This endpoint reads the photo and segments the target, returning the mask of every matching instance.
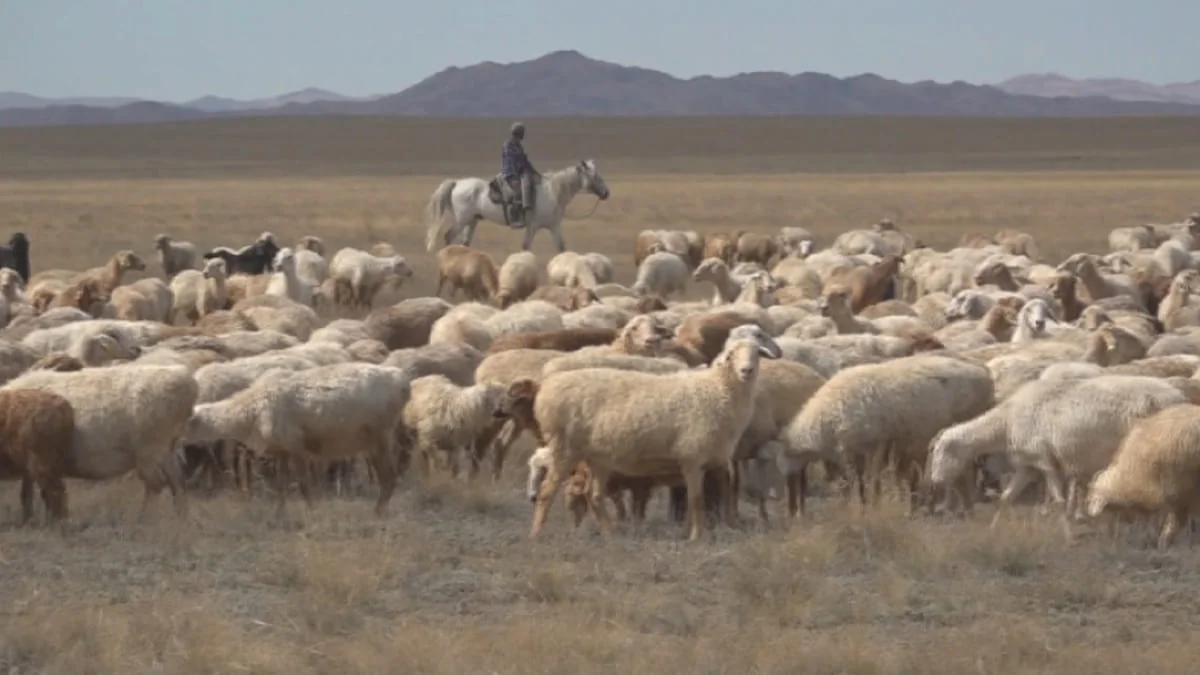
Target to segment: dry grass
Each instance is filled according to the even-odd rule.
[[[1200,557],[1186,545],[1166,553],[1151,552],[1141,539],[1118,543],[1087,536],[1068,547],[1054,518],[1025,513],[988,531],[988,506],[968,521],[907,518],[891,507],[865,517],[830,500],[806,523],[716,530],[704,541],[688,546],[656,501],[650,521],[605,542],[591,531],[572,532],[558,503],[542,541],[529,543],[519,452],[501,484],[405,483],[385,519],[371,516],[370,496],[321,500],[311,513],[293,501],[289,523],[275,523],[272,502],[231,494],[194,498],[189,521],[180,525],[164,502],[150,525],[132,525],[141,490],[134,479],[96,486],[70,484],[72,524],[66,537],[41,529],[19,530],[16,486],[0,485],[0,672],[215,672],[461,673],[702,672],[906,673],[1193,672],[1200,650],[1192,632],[1200,621]],[[1176,219],[1196,209],[1200,172],[1183,172],[1152,151],[1101,172],[998,172],[985,162],[961,167],[992,172],[837,174],[847,167],[872,164],[869,147],[824,166],[797,150],[764,169],[815,162],[809,173],[714,175],[712,160],[692,160],[681,143],[674,157],[656,145],[641,160],[632,149],[612,163],[595,151],[615,196],[589,220],[566,225],[571,248],[610,254],[620,280],[631,280],[631,236],[644,227],[693,227],[703,232],[804,223],[824,238],[887,215],[935,247],[951,246],[964,232],[1016,227],[1034,233],[1050,255],[1101,247],[1111,226]],[[148,256],[152,235],[161,230],[207,245],[247,242],[266,228],[290,241],[307,233],[321,235],[333,247],[389,240],[410,257],[419,276],[405,294],[430,291],[431,256],[421,250],[420,206],[441,176],[354,172],[331,160],[322,177],[303,161],[313,142],[221,172],[203,157],[134,162],[64,132],[63,140],[0,154],[0,231],[25,230],[33,241],[34,269],[98,265],[113,249],[131,247]],[[518,247],[517,235],[485,222],[476,243],[499,258]],[[919,152],[885,147],[879,167],[920,162]],[[1113,157],[1122,140],[1108,138],[1089,157]],[[74,151],[91,176],[63,170]],[[559,125],[558,147],[585,144]],[[468,166],[463,158],[453,171],[487,171],[493,163]],[[642,162],[660,165],[641,174],[620,170]],[[0,146],[11,149],[16,132],[5,131]],[[583,214],[592,206],[586,198],[569,211]]]

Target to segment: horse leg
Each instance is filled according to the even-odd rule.
[[[532,224],[526,226],[522,246],[522,250],[526,251],[530,250],[535,233],[536,235],[536,230]]]
[[[561,224],[557,227],[551,227],[550,230],[554,243],[559,253],[563,253],[566,249],[565,242],[561,230]]]

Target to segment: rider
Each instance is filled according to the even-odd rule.
[[[525,127],[523,123],[517,122],[512,125],[509,140],[504,144],[502,152],[502,177],[514,192],[520,195],[524,214],[531,213],[534,208],[534,190],[533,179],[537,172],[528,158],[523,148],[522,141],[525,135]]]

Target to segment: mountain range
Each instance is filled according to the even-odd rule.
[[[102,98],[47,99],[14,92],[0,92],[0,126],[31,126],[154,123],[241,116],[302,115],[347,115],[489,117],[586,116],[773,115],[1079,116],[1142,114],[1200,114],[1200,83],[1159,86],[1125,80],[1073,80],[1057,75],[1025,75],[991,86],[962,82],[940,83],[929,81],[905,83],[870,74],[842,78],[820,73],[753,72],[724,77],[704,76],[682,79],[660,71],[596,60],[572,50],[552,52],[532,60],[503,64],[489,61],[466,67],[449,67],[396,94],[357,98],[312,88],[270,98],[242,100],[210,96],[184,102],[145,101],[120,97]]]

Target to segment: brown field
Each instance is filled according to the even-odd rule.
[[[523,455],[517,453],[499,485],[407,480],[384,520],[371,515],[371,496],[323,500],[309,513],[294,499],[288,523],[276,523],[270,499],[194,492],[188,522],[181,524],[163,501],[147,525],[134,524],[142,489],[135,479],[97,486],[70,483],[72,522],[65,537],[41,528],[20,529],[15,485],[0,485],[0,672],[544,673],[618,672],[773,673],[1189,673],[1200,656],[1199,557],[1186,541],[1164,554],[1149,549],[1145,536],[1116,543],[1088,533],[1071,546],[1064,543],[1057,518],[1027,508],[990,531],[987,505],[966,521],[905,517],[895,505],[865,516],[831,499],[805,523],[759,525],[745,506],[743,529],[719,528],[689,545],[655,502],[650,522],[604,542],[589,524],[574,533],[559,502],[541,541],[526,540],[530,506],[523,498]],[[1200,122],[1189,120],[931,120],[782,118],[762,120],[530,120],[529,153],[543,170],[594,155],[614,195],[589,218],[565,225],[569,247],[609,254],[623,283],[632,280],[632,236],[646,227],[771,230],[788,223],[808,226],[824,239],[888,216],[935,248],[950,247],[966,232],[1015,227],[1034,233],[1051,258],[1079,249],[1101,250],[1112,226],[1174,221],[1200,208]],[[507,124],[501,121],[327,120],[256,120],[139,128],[0,130],[0,239],[19,228],[31,236],[34,269],[99,265],[114,248],[134,248],[149,258],[152,235],[162,230],[205,246],[247,243],[265,229],[288,241],[314,233],[334,248],[388,240],[409,257],[418,275],[405,296],[431,292],[431,255],[424,252],[420,209],[441,176],[491,173]],[[475,243],[498,258],[519,247],[519,234],[482,222]],[[573,203],[569,215],[587,214],[592,197]],[[534,248],[545,259],[551,243],[541,234]]]

